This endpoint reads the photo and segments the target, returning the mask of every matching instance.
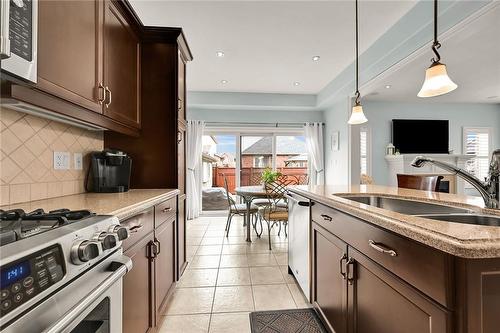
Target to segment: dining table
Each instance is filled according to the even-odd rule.
[[[267,194],[265,189],[263,185],[253,185],[249,186],[241,186],[236,188],[235,191],[236,194],[243,198],[243,202],[245,203],[246,207],[245,221],[246,227],[246,241],[251,243],[251,228],[250,213],[251,205],[253,200],[259,198],[267,198]]]

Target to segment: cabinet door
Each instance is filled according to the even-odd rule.
[[[186,63],[180,51],[178,51],[178,119],[185,121],[186,119],[186,102],[185,85],[186,79],[185,81],[186,71]]]
[[[149,244],[153,239],[153,232],[144,238],[138,243],[125,252],[124,255],[130,257],[133,263],[133,269],[125,275],[123,281],[123,333],[138,333],[147,332],[152,323],[151,289],[152,285],[152,268],[151,261],[148,255]]]
[[[101,112],[102,108],[99,100],[103,97],[104,90],[99,88],[102,78],[102,1],[98,0],[80,1],[45,1],[38,1],[39,18],[38,23],[38,79],[37,88],[93,111]]]
[[[178,177],[178,188],[180,191],[180,195],[185,194],[186,170],[186,133],[185,129],[181,126],[179,126],[177,136],[177,141],[178,145],[177,154],[178,163],[177,167]]]
[[[104,81],[106,88],[106,98],[104,102],[104,114],[113,119],[124,124],[138,128],[140,127],[140,111],[139,100],[140,80],[139,73],[140,69],[139,64],[139,60],[140,46],[139,41],[126,20],[114,3],[110,0],[105,2],[104,29]]]
[[[342,275],[342,266],[344,266],[347,253],[347,245],[336,237],[314,222],[312,228],[313,291],[312,296],[312,301],[315,307],[319,310],[323,317],[331,327],[334,332],[339,333],[346,332],[347,316],[347,297],[346,293],[347,289],[346,281]]]
[[[177,231],[177,264],[177,279],[179,279],[183,273],[187,263],[186,256],[186,219],[185,210],[186,198],[183,194],[183,196],[179,196],[178,201],[178,208]]]
[[[362,333],[366,332],[375,333],[443,333],[450,332],[451,328],[447,324],[450,315],[446,310],[435,303],[360,253],[349,247],[349,258],[355,262],[349,266],[350,283],[348,288],[349,300],[349,331]]]
[[[155,240],[157,243],[159,251],[155,259],[155,308],[157,315],[157,322],[160,315],[160,310],[163,306],[170,289],[173,285],[175,277],[175,218],[172,219],[162,224],[155,232]]]

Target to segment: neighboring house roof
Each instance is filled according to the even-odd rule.
[[[215,157],[211,155],[204,152],[202,152],[202,161],[205,162],[211,162],[213,163],[218,162],[218,159]]]
[[[285,162],[285,163],[290,162],[306,162],[308,161],[308,157],[307,154],[299,154],[301,155],[292,156],[288,158]]]
[[[305,142],[298,139],[294,137],[282,137],[277,142],[277,147],[276,147],[278,155],[298,155],[306,153],[306,147]],[[272,136],[266,136],[261,139],[242,151],[242,155],[272,155]]]

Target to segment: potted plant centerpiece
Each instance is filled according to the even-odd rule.
[[[275,182],[282,174],[280,172],[276,171],[274,171],[270,168],[266,168],[262,173],[261,180],[262,178],[264,189],[267,183],[268,184]]]

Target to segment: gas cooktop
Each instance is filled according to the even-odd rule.
[[[0,210],[0,246],[7,244],[50,230],[72,223],[79,221],[95,214],[87,210],[78,210],[60,209],[46,212],[42,209],[38,209],[28,213],[21,209],[15,209],[6,211]]]

